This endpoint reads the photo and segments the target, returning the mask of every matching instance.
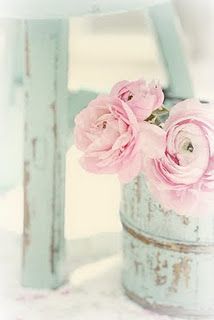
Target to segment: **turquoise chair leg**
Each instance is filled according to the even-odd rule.
[[[24,143],[24,224],[23,247],[23,261],[22,282],[24,286],[38,288],[55,288],[59,286],[65,281],[64,266],[64,217],[65,175],[65,158],[67,139],[67,102],[68,97],[67,86],[68,25],[68,21],[52,20],[39,20],[24,22],[24,86],[25,108]]]
[[[171,2],[167,0],[155,5],[150,7],[149,14],[152,20],[155,32],[159,46],[166,69],[168,77],[169,86],[166,92],[167,97],[189,98],[193,96],[193,89],[189,72],[183,48],[181,39],[177,29],[176,20],[176,15],[173,9]]]
[[[74,137],[73,135],[74,131],[73,131],[75,124],[75,117],[82,109],[86,107],[91,100],[95,99],[98,94],[97,92],[93,91],[81,90],[77,90],[79,91],[71,92],[69,96],[68,111],[68,119],[69,133],[69,137],[68,137],[70,145],[74,143]]]
[[[22,113],[22,101],[16,101],[17,92],[17,79],[16,75],[18,63],[20,47],[20,30],[21,24],[18,20],[16,21],[8,19],[1,19],[0,22],[1,47],[0,58],[0,147],[2,151],[1,153],[0,178],[0,192],[4,192],[21,182],[21,166],[22,158],[21,154],[22,146],[21,142],[22,140],[22,126],[23,122]],[[19,95],[20,99],[21,95]]]

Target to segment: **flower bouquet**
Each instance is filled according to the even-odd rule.
[[[153,81],[148,84],[142,79],[135,81],[122,81],[114,85],[109,95],[100,95],[76,116],[75,123],[75,144],[83,153],[80,160],[82,167],[88,171],[100,174],[117,174],[123,184],[123,199],[121,207],[121,218],[124,229],[123,240],[124,265],[123,270],[123,285],[127,294],[133,299],[146,307],[162,313],[185,316],[206,316],[214,315],[214,280],[210,277],[214,266],[214,119],[214,109],[212,105],[207,103],[201,103],[193,98],[179,102],[168,110],[163,104],[164,100],[164,94],[159,84]]]
[[[147,85],[143,79],[135,81],[121,81],[113,87],[109,95],[100,95],[94,100],[89,103],[88,107],[81,111],[76,117],[75,138],[76,145],[83,153],[81,160],[82,167],[91,172],[98,173],[118,174],[120,181],[124,183],[130,182],[134,178],[141,173],[145,175],[149,188],[156,199],[167,209],[175,210],[178,214],[193,215],[205,214],[203,207],[206,205],[206,212],[214,213],[213,207],[214,201],[213,193],[214,189],[214,108],[208,104],[203,104],[195,100],[191,99],[180,102],[171,108],[170,113],[163,105],[164,95],[160,85],[153,82]],[[167,121],[163,122],[162,117],[168,115]]]

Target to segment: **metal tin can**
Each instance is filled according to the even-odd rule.
[[[121,207],[121,219],[123,226],[123,254],[124,258],[123,267],[123,284],[125,291],[129,297],[143,306],[160,313],[176,316],[214,317],[214,279],[213,275],[214,265],[214,218],[211,216],[191,217],[179,215],[172,211],[167,211],[157,202],[153,198],[147,187],[143,176],[138,176],[134,181],[124,186],[123,191]]]

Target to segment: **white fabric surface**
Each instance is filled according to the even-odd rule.
[[[128,299],[123,293],[120,282],[121,268],[121,259],[120,254],[118,254],[103,258],[96,256],[92,258],[87,257],[76,259],[73,258],[70,267],[73,271],[71,273],[70,280],[65,286],[54,291],[24,289],[19,284],[20,248],[20,238],[11,233],[0,230],[0,241],[5,244],[1,246],[0,257],[0,319],[5,320],[91,320],[168,320],[170,319],[164,316],[160,316],[145,310]]]

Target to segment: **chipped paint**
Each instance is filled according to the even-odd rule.
[[[185,216],[181,216],[181,217],[183,224],[188,225],[190,222],[189,217]]]
[[[23,238],[23,242],[24,240],[23,247],[23,265],[25,264],[25,260],[26,252],[30,243],[30,236],[29,232],[30,220],[30,212],[28,198],[28,188],[30,180],[29,166],[29,162],[25,160],[24,165],[24,219]]]
[[[137,176],[134,181],[136,190],[136,199],[139,206],[141,202],[141,192],[142,194],[141,187],[141,180],[140,176]]]
[[[56,225],[55,227],[56,206],[56,202],[57,182],[57,155],[58,141],[57,133],[58,135],[57,128],[57,121],[56,106],[56,102],[54,101],[51,105],[50,107],[53,113],[53,124],[52,128],[53,134],[54,147],[53,154],[53,169],[52,198],[52,212],[53,218],[51,224],[51,232],[50,253],[50,257],[51,273],[54,274],[55,270],[55,261],[56,253],[58,252],[58,248],[56,246],[55,235],[56,229],[55,231]],[[56,81],[54,78],[54,87],[56,90]],[[57,69],[57,64],[55,63],[55,69],[56,71]],[[55,62],[58,61],[55,58]]]
[[[148,207],[147,218],[149,222],[151,222],[153,214],[153,211],[152,204],[150,196],[147,203]]]
[[[164,264],[163,264],[160,259],[160,252],[157,252],[156,257],[156,265],[154,269],[155,275],[155,281],[157,286],[164,285],[167,281],[167,275],[165,275],[161,274],[162,270],[162,266],[164,268],[166,268],[167,264],[167,262],[165,259]]]
[[[28,29],[28,25],[26,21],[25,23],[25,75],[28,77],[30,77],[30,59],[29,55],[30,57],[29,50],[29,40]]]
[[[39,140],[35,137],[31,139],[32,143],[32,147],[33,159],[36,160],[36,154],[37,140]]]
[[[123,227],[123,255],[124,259],[123,272],[123,285],[129,297],[150,309],[169,314],[203,316],[209,315],[214,316],[214,308],[213,304],[214,290],[214,279],[209,276],[214,268],[214,236],[213,231],[214,219],[209,217],[201,219],[178,215],[171,211],[165,211],[152,197],[146,185],[145,186],[143,175],[140,178],[141,194],[141,198],[137,192],[136,183],[132,182],[125,186],[123,193],[126,197],[126,205],[121,207],[121,219]],[[137,215],[133,214],[132,210],[136,210],[136,203],[139,203]],[[131,203],[134,198],[135,204]]]
[[[136,260],[134,260],[135,271],[137,275],[138,273],[139,275],[139,272],[143,265],[142,262],[140,262]]]
[[[173,251],[184,253],[205,254],[205,253],[214,254],[214,244],[195,244],[181,243],[174,241],[175,242],[170,241],[167,239],[157,238],[156,236],[152,237],[142,232],[142,233],[134,229],[122,222],[123,228],[127,232],[135,238],[148,245],[152,245],[158,248],[163,248],[168,250]]]
[[[174,263],[172,267],[173,267],[173,275],[172,284],[170,288],[173,291],[177,292],[179,284],[179,283],[183,278],[184,280],[186,289],[189,285],[190,274],[191,270],[190,263],[191,262],[189,258],[187,257],[182,257],[179,262]]]
[[[24,191],[25,205],[24,210],[25,224],[24,228],[25,232],[23,246],[23,268],[22,279],[23,285],[38,288],[55,288],[64,283],[65,277],[63,270],[64,252],[64,225],[65,171],[65,159],[67,140],[67,52],[67,36],[68,22],[59,20],[48,21],[43,20],[26,21],[24,25],[26,40],[24,46],[25,62],[25,76],[24,80],[25,90],[25,138],[24,151],[25,165],[24,174],[25,178],[24,185]]]

